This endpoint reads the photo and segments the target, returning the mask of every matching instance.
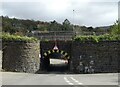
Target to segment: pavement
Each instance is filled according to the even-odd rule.
[[[112,86],[110,87],[114,87],[111,85],[119,85],[118,84],[118,74],[116,73],[112,73],[96,74],[53,74],[55,73],[47,74],[33,74],[23,73],[7,72],[1,72],[2,76],[2,85],[67,85],[65,86],[70,85],[72,86],[77,85],[81,85],[83,87],[88,87],[84,85],[110,85]]]

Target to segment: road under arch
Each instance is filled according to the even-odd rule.
[[[57,72],[65,72],[69,70],[69,62],[70,56],[68,55],[69,54],[64,51],[60,50],[50,50],[46,52],[45,52],[43,56],[43,61],[44,69],[48,71]]]

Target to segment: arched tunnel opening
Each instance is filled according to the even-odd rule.
[[[69,58],[70,58],[68,54],[68,53],[65,52],[60,50],[50,50],[46,52],[45,51],[43,61],[44,69],[48,72],[58,72],[65,73],[69,71]]]

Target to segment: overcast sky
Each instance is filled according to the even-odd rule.
[[[105,26],[113,24],[118,18],[118,1],[120,0],[28,0],[6,0],[2,1],[2,8],[0,8],[0,15],[6,15],[10,17],[14,17],[26,19],[30,19],[43,21],[47,21],[47,22],[55,20],[60,23],[61,23],[67,18],[71,23],[80,25],[91,26]]]

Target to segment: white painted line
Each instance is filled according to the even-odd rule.
[[[77,80],[72,77],[70,77],[73,81],[80,85],[84,84],[82,83],[81,83]]]
[[[69,85],[75,85],[69,81],[65,76],[64,79]]]
[[[72,83],[67,83],[70,85],[75,85]]]
[[[64,78],[65,82],[67,79],[65,76]]]
[[[75,80],[76,83],[80,82],[76,80]]]
[[[70,83],[70,81],[66,80],[67,83]]]
[[[72,77],[69,78],[73,79],[71,80],[78,81]]]
[[[70,77],[73,81],[78,82],[77,80],[72,77]]]
[[[79,83],[77,84],[82,85],[84,83]]]

